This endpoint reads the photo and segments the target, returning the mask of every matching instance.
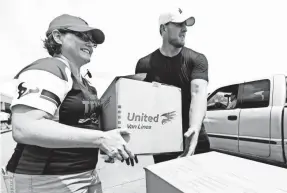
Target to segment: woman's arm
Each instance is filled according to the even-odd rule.
[[[52,116],[44,111],[23,105],[17,105],[12,108],[12,125],[13,129],[12,131],[14,140],[19,143],[32,145],[49,148],[99,148],[106,153],[109,157],[116,158],[120,160],[127,159],[127,158],[134,159],[134,155],[127,146],[130,137],[130,133],[125,129],[117,129],[106,132],[95,130],[86,129],[73,127],[62,124],[51,120]]]
[[[51,120],[52,116],[44,111],[23,105],[17,105],[12,108],[12,117],[13,137],[15,141],[20,143],[34,145],[42,147],[51,148],[76,148],[80,147],[87,148],[99,148],[105,137],[106,139],[105,133],[97,130],[81,129],[74,127],[65,125]]]

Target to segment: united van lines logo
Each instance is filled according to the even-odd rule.
[[[26,95],[30,93],[36,93],[40,92],[39,88],[37,88],[37,87],[33,89],[31,88],[28,89],[28,86],[23,82],[19,84],[18,87],[18,93],[19,95],[17,99],[19,99],[21,97]]]
[[[165,113],[161,115],[159,114],[158,114],[155,116],[151,116],[144,113],[140,114],[132,113],[128,113],[127,120],[129,121],[138,122],[140,122],[136,124],[132,124],[128,123],[127,126],[128,129],[152,129],[153,125],[152,127],[151,122],[158,123],[161,117],[161,124],[163,125],[170,122],[174,119],[176,115],[176,111],[172,111],[172,112]]]
[[[165,113],[161,115],[157,114],[156,116],[150,116],[144,113],[140,114],[132,113],[128,113],[128,118],[127,116],[128,121],[132,121],[145,122],[159,122],[159,117],[163,117],[162,121],[161,122],[163,125],[174,120],[174,119],[176,115],[176,111],[172,111],[172,112]]]
[[[179,7],[178,10],[181,15],[182,13],[182,11]]]
[[[172,111],[172,112],[165,113],[160,116],[165,118],[162,119],[162,123],[163,125],[167,123],[172,121],[172,119],[173,121],[176,115],[176,111]]]

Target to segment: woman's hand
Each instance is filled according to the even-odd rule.
[[[130,132],[126,129],[115,129],[105,132],[105,133],[100,146],[99,148],[109,156],[109,158],[115,158],[121,161],[127,160],[130,159],[132,160],[135,159],[135,156],[127,146],[127,142],[129,141],[130,137]]]

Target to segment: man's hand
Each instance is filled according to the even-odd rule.
[[[197,128],[189,128],[187,132],[185,132],[184,137],[185,137],[184,142],[185,140],[185,147],[184,152],[178,157],[181,157],[190,156],[194,154],[196,146],[197,146],[199,133],[200,130]]]

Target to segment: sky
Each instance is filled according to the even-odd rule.
[[[100,96],[104,92],[115,76],[134,74],[136,64],[139,59],[160,47],[162,39],[159,33],[158,18],[160,12],[168,7],[178,7],[194,16],[196,20],[195,25],[188,28],[186,39],[186,46],[198,52],[202,53],[207,57],[209,65],[209,82],[208,91],[210,92],[223,85],[259,76],[269,76],[275,74],[287,74],[287,21],[286,0],[232,0],[184,0],[180,1],[160,0],[124,0],[120,1],[116,0],[51,0],[47,1],[41,0],[0,0],[1,45],[0,80],[0,92],[8,94],[12,92],[11,81],[17,72],[27,65],[40,58],[49,57],[41,42],[45,37],[45,33],[51,20],[64,13],[78,16],[87,21],[89,25],[100,29],[106,34],[106,41],[95,49],[90,63],[84,66],[82,70],[84,75],[88,68],[94,77],[90,80],[97,89]]]

